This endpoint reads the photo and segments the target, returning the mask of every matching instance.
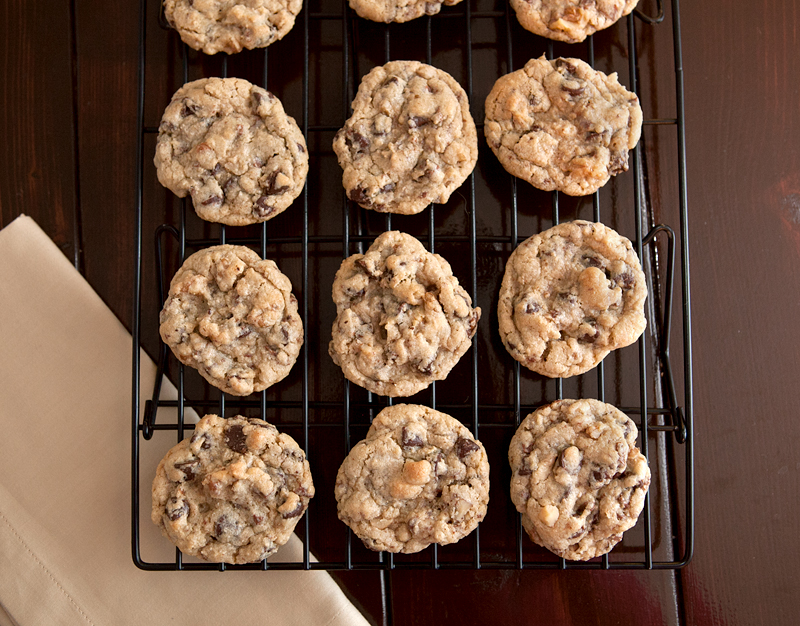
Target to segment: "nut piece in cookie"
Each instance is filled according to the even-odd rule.
[[[501,339],[509,353],[527,368],[549,377],[568,377],[583,373],[594,367],[611,351],[628,345],[637,340],[646,327],[644,305],[647,294],[646,280],[637,255],[630,241],[602,224],[577,220],[558,225],[528,239],[519,245],[508,260],[500,291],[498,314]]]
[[[539,409],[522,421],[509,446],[509,461],[512,469],[511,498],[522,517],[523,526],[535,543],[568,560],[587,560],[606,554],[621,540],[624,532],[635,525],[643,508],[651,477],[647,460],[635,446],[637,428],[629,418],[613,406],[594,400],[561,400]]]
[[[377,22],[388,23],[392,22],[403,23],[422,16],[438,14],[441,9],[442,5],[451,6],[458,4],[462,0],[349,0],[350,7],[361,17]]]
[[[161,528],[163,534],[185,554],[196,556],[207,561],[238,564],[256,562],[268,557],[287,541],[315,492],[309,466],[303,451],[293,439],[263,420],[238,416],[226,419],[209,414],[199,421],[192,436],[173,447],[159,463],[152,487],[152,521]]]
[[[363,207],[381,212],[408,214],[418,213],[432,203],[446,203],[453,191],[462,184],[473,170],[478,156],[477,135],[466,94],[457,81],[444,71],[416,61],[395,61],[375,68],[364,77],[352,106],[354,112],[334,138],[333,147],[343,171],[343,184],[349,198]]]
[[[485,449],[462,424],[450,416],[423,406],[401,404],[385,408],[376,416],[365,439],[354,446],[338,470],[335,487],[339,518],[355,532],[368,548],[398,553],[416,553],[433,543],[443,545],[456,542],[474,530],[486,514],[489,497],[489,466]]]
[[[393,396],[409,396],[427,387],[432,381],[444,379],[470,346],[480,318],[480,307],[473,308],[470,296],[459,284],[446,260],[437,254],[431,254],[412,236],[396,231],[389,231],[379,236],[364,256],[358,253],[345,260],[336,274],[332,294],[337,310],[328,352],[350,381],[380,395]]]
[[[509,0],[521,25],[530,32],[550,39],[571,43],[580,42],[595,32],[609,27],[628,14],[635,8],[639,0]]]
[[[280,101],[271,93],[240,78],[207,78],[186,84],[177,91],[165,111],[160,124],[154,161],[159,181],[181,198],[190,195],[196,212],[204,220],[236,226],[257,223],[271,219],[286,209],[302,191],[308,171],[308,155],[304,137],[294,119],[286,114]]]
[[[164,14],[167,21],[179,34],[184,43],[211,56],[218,52],[237,53],[244,49],[263,48],[282,38],[291,30],[302,7],[302,0],[164,0]]]
[[[271,260],[263,260],[252,250],[244,246],[222,245],[202,250],[190,256],[172,279],[168,296],[160,315],[160,336],[181,362],[195,368],[209,383],[230,394],[242,396],[263,390],[286,377],[297,358],[304,339],[302,323],[290,281]]]
[[[642,113],[637,96],[627,90],[618,82],[616,72],[608,75],[593,69],[580,59],[564,58],[549,60],[543,57],[530,60],[523,68],[498,79],[486,100],[484,129],[488,144],[506,170],[541,190],[558,190],[575,197],[591,194],[607,183],[610,177],[628,169],[628,152],[636,146],[641,135]]]

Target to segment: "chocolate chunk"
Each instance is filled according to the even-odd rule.
[[[581,258],[587,267],[596,267],[598,268],[603,267],[601,261],[595,257],[590,255],[585,255]]]
[[[345,140],[349,147],[355,148],[356,153],[365,151],[370,145],[370,140],[362,134],[355,131],[351,131],[347,133]]]
[[[263,195],[258,198],[254,207],[253,212],[255,215],[261,218],[265,218],[271,214],[275,211],[274,207],[268,205],[269,199],[268,195]]]
[[[201,445],[201,449],[210,449],[212,444],[205,435],[204,433],[196,432],[192,435],[191,442],[192,444],[202,437],[203,441]]]
[[[208,199],[201,202],[202,205],[205,206],[213,205],[222,204],[222,198],[219,196],[215,196],[208,197]]]
[[[480,446],[474,441],[463,437],[459,437],[456,442],[455,446],[458,457],[463,460],[465,459],[467,455],[474,451],[479,450]]]
[[[403,447],[421,447],[425,445],[421,437],[417,434],[413,434],[408,432],[407,428],[404,427],[402,430],[402,443]]]
[[[614,175],[628,170],[628,156],[627,152],[623,153],[617,153],[612,156],[610,160],[609,166],[609,170],[610,174]]]
[[[563,69],[567,72],[571,74],[575,73],[577,69],[574,65],[562,58],[555,59],[555,67],[558,69]]]
[[[634,284],[634,278],[631,272],[625,272],[614,277],[616,282],[622,289],[630,289]]]
[[[365,205],[369,206],[372,205],[372,202],[365,192],[365,190],[359,187],[356,187],[348,192],[348,197],[353,201],[361,205]]]
[[[425,125],[431,123],[431,119],[426,117],[418,116],[414,116],[409,118],[408,123],[409,128],[418,128]]]
[[[574,97],[580,96],[584,93],[585,89],[584,87],[571,88],[566,86],[562,86],[562,90],[565,91]]]
[[[166,513],[168,518],[172,521],[176,521],[182,517],[188,515],[189,510],[189,506],[187,502],[183,500],[179,501],[176,497],[171,497],[166,506]]]
[[[196,476],[200,464],[198,460],[194,460],[181,463],[176,463],[174,467],[184,473],[186,481],[192,481]]]
[[[293,518],[302,515],[305,509],[302,499],[293,510],[286,512],[282,513],[282,517],[285,519]]]
[[[243,454],[247,451],[246,436],[243,431],[243,426],[237,424],[228,428],[225,434],[225,443],[233,451]]]
[[[284,185],[280,186],[276,185],[277,176],[281,173],[279,169],[270,174],[266,182],[266,185],[264,191],[264,195],[279,195],[290,189],[290,185]]]

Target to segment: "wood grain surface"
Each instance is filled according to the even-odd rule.
[[[794,0],[775,0],[755,3],[683,2],[681,20],[684,59],[694,362],[696,528],[694,561],[680,572],[392,572],[391,585],[395,624],[536,623],[571,624],[792,624],[800,610],[800,576],[794,560],[800,552],[800,535],[797,531],[800,460],[799,384],[800,248],[800,9]],[[138,52],[138,3],[54,0],[8,0],[2,7],[2,166],[0,170],[0,226],[22,213],[33,215],[129,329],[131,324]],[[372,622],[383,622],[378,572],[346,572],[335,576]],[[645,85],[652,110],[666,117],[674,110],[669,80]],[[648,148],[666,164],[658,180],[672,180],[675,142],[664,138]],[[643,63],[651,68],[669,40],[657,34],[646,39]],[[665,213],[676,200],[671,190],[656,189]],[[286,84],[287,99],[297,101],[296,85]]]

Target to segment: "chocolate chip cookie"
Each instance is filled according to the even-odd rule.
[[[252,250],[244,246],[221,245],[202,250],[189,257],[171,281],[169,295],[160,314],[160,336],[181,362],[195,368],[211,384],[230,394],[242,396],[263,390],[286,377],[297,358],[304,339],[302,323],[290,281],[271,260],[263,260]]]
[[[572,43],[580,42],[595,32],[609,27],[628,14],[635,8],[639,0],[510,0],[521,25],[531,32],[550,39]]]
[[[558,225],[528,239],[519,245],[508,260],[500,291],[498,314],[501,339],[509,353],[527,368],[549,377],[567,377],[580,374],[594,367],[611,351],[634,343],[645,329],[644,303],[647,296],[646,280],[636,253],[630,241],[602,224],[578,220]]]
[[[453,191],[460,186],[474,169],[478,153],[476,128],[470,113],[467,95],[455,79],[444,71],[416,61],[396,61],[375,68],[364,77],[352,106],[354,112],[334,138],[333,147],[343,171],[343,183],[349,198],[363,207],[381,212],[417,214],[432,203],[446,203]]]
[[[480,317],[480,307],[473,308],[471,298],[454,277],[447,261],[437,254],[431,254],[412,236],[396,231],[389,231],[379,236],[365,254],[355,254],[344,261],[337,273],[333,286],[333,299],[337,308],[337,316],[333,324],[329,353],[349,380],[377,394],[388,396],[409,396],[427,387],[432,381],[444,379],[469,347]]]
[[[204,220],[237,226],[262,222],[274,217],[287,208],[302,191],[308,171],[308,155],[305,140],[294,119],[286,114],[280,101],[271,93],[240,78],[207,78],[186,84],[175,93],[160,123],[154,162],[160,183],[180,197],[191,195],[195,211]]]
[[[587,560],[608,553],[622,538],[623,532],[634,526],[643,508],[650,481],[650,471],[646,459],[635,446],[637,428],[629,418],[613,406],[594,400],[561,400],[539,409],[524,419],[509,446],[509,461],[512,469],[511,498],[522,517],[522,524],[534,542],[568,560]]]
[[[159,463],[152,487],[152,520],[184,554],[196,556],[207,561],[238,564],[256,562],[268,557],[286,543],[314,493],[310,468],[303,451],[293,439],[263,420],[238,416],[224,419],[215,415],[207,415],[198,422],[193,435],[172,448]]]
[[[628,170],[628,152],[636,146],[641,135],[642,113],[637,96],[627,90],[618,82],[616,72],[609,75],[593,69],[580,59],[560,58],[550,61],[543,57],[530,60],[524,68],[499,78],[486,100],[484,129],[488,144],[508,172],[527,181],[537,188],[548,191],[557,190],[573,196],[581,196],[591,194],[607,183],[610,177]]]
[[[244,49],[263,48],[282,38],[291,30],[302,7],[302,0],[164,0],[164,15],[169,24],[176,29],[184,43],[211,56],[218,52],[237,53]]]
[[[450,416],[423,406],[399,404],[383,409],[374,420],[366,438],[354,446],[338,471],[335,488],[339,518],[353,530],[369,549],[405,553],[418,552],[432,543],[443,545],[456,542],[474,530],[486,514],[489,496],[489,466],[485,449],[462,424]]]
[[[349,0],[350,7],[355,10],[360,17],[374,21],[387,23],[394,22],[400,23],[409,21],[425,15],[436,15],[441,9],[442,5],[451,6],[457,4],[462,0],[436,0],[432,1],[424,0]]]

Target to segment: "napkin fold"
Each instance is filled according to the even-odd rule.
[[[249,624],[357,626],[368,624],[327,573],[315,571],[225,572],[144,572],[134,566],[131,556],[130,488],[131,482],[131,336],[45,233],[28,217],[22,215],[0,232],[0,625],[70,625]],[[159,458],[174,442],[174,438],[142,446],[142,551],[144,558],[171,558],[175,551],[149,520],[149,485]],[[150,392],[155,374],[155,364],[142,352],[142,394]],[[276,556],[277,560],[301,559],[302,544],[296,535]],[[175,390],[165,382],[165,394]]]

